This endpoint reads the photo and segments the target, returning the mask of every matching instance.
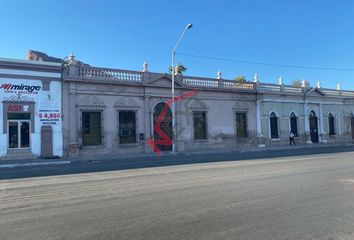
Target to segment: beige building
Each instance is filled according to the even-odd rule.
[[[158,119],[166,104],[171,98],[171,75],[149,72],[145,63],[143,71],[132,71],[84,66],[71,59],[64,73],[63,88],[63,106],[65,106],[63,123],[64,129],[64,152],[70,155],[81,154],[116,154],[134,152],[150,152],[154,150],[171,151],[171,144],[164,145],[157,142],[163,138],[159,133],[159,129],[163,130],[170,140],[172,135],[171,120],[171,110],[167,107],[165,117],[161,119],[161,126],[157,127]],[[176,147],[177,151],[209,150],[223,148],[230,148],[255,145],[257,141],[256,136],[256,102],[255,85],[251,83],[237,83],[225,80],[182,76],[177,76],[175,82],[176,96],[193,93],[189,96],[176,102]]]
[[[256,78],[254,82],[238,82],[222,79],[219,72],[216,79],[176,75],[176,96],[191,95],[176,102],[176,147],[178,152],[207,151],[218,149],[241,149],[252,146],[264,146],[289,144],[289,133],[294,132],[296,143],[351,143],[354,136],[354,92],[337,89],[325,89],[318,86],[312,88],[283,85],[281,81],[277,84],[259,83]],[[102,154],[115,154],[135,152],[171,151],[171,141],[167,145],[160,144],[163,137],[158,130],[162,130],[170,141],[172,136],[171,121],[171,109],[165,105],[171,98],[171,75],[149,72],[145,63],[142,71],[132,71],[84,66],[72,58],[64,72],[63,87],[64,122],[64,152],[69,155]],[[164,111],[164,106],[166,111],[165,117],[159,120],[160,113]]]

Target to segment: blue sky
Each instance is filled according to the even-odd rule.
[[[134,0],[126,1],[84,0],[68,1],[35,1],[1,0],[1,9],[0,20],[1,26],[0,49],[0,57],[24,59],[27,49],[33,49],[46,52],[49,56],[64,57],[73,51],[77,58],[86,63],[96,66],[136,70],[141,70],[144,59],[148,62],[150,71],[159,72],[167,72],[171,57],[171,51],[184,27],[190,22],[194,25],[186,34],[177,51],[176,61],[184,64],[188,69],[186,75],[215,77],[219,68],[223,73],[223,78],[230,79],[242,74],[252,80],[254,73],[258,73],[260,82],[276,82],[280,75],[286,84],[295,79],[307,79],[314,85],[320,80],[323,87],[335,88],[337,82],[341,83],[343,89],[353,89],[354,71],[336,71],[288,68],[240,63],[190,57],[179,53],[258,62],[292,65],[327,67],[354,69],[354,1],[346,0],[337,1],[321,0],[218,0],[194,1],[190,0],[168,1],[159,0],[139,1]]]

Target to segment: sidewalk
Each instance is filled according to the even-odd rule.
[[[12,160],[0,160],[0,168],[32,167],[33,166],[58,165],[88,163],[98,163],[103,161],[116,160],[124,161],[133,159],[140,160],[151,160],[172,159],[176,160],[179,158],[185,158],[189,156],[195,156],[225,154],[234,154],[255,153],[259,152],[259,154],[264,153],[275,152],[273,153],[292,150],[319,149],[333,149],[342,147],[352,149],[354,152],[354,144],[301,144],[294,146],[290,146],[258,147],[256,146],[245,149],[239,148],[231,150],[220,149],[220,150],[212,149],[214,150],[203,150],[199,151],[178,153],[174,154],[167,152],[159,156],[154,153],[130,153],[126,155],[111,155],[89,156],[85,156],[65,157],[58,159],[46,159]]]

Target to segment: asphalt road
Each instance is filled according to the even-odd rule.
[[[335,153],[354,151],[354,145],[337,146],[315,145],[309,147],[301,148],[294,148],[277,150],[261,149],[257,151],[227,152],[196,154],[179,154],[175,155],[167,154],[159,157],[155,155],[151,156],[133,157],[121,155],[116,157],[113,155],[111,159],[99,158],[92,158],[89,160],[82,157],[77,159],[73,159],[73,164],[38,166],[11,168],[0,168],[0,180],[9,179],[33,177],[59,175],[107,171],[145,168],[180,165],[231,161],[245,161],[255,159],[262,159],[265,161],[271,159],[292,156],[303,156],[316,154]]]
[[[111,171],[4,180],[0,181],[0,239],[12,240],[33,239],[37,240],[60,239],[155,239],[202,239],[280,239],[319,239],[323,240],[346,239],[354,239],[354,152],[344,152],[238,161],[231,161]]]

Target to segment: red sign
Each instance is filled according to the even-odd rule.
[[[23,105],[17,104],[11,104],[8,106],[8,110],[6,111],[11,112],[22,112],[23,110]]]
[[[42,114],[44,113],[39,113],[39,117],[40,119],[42,118],[51,119],[55,118],[59,118],[61,117],[60,113],[46,113]]]
[[[58,109],[51,109],[49,110],[39,110],[39,112],[38,116],[41,124],[44,125],[57,125],[59,126],[61,118],[61,115]]]

